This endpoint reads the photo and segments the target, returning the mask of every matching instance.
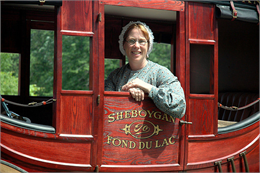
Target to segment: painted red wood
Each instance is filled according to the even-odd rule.
[[[55,20],[56,26],[54,34],[54,75],[53,84],[54,82],[53,89],[53,98],[57,100],[56,101],[53,105],[54,106],[53,113],[53,125],[56,129],[56,133],[60,133],[60,123],[59,123],[61,119],[60,116],[61,108],[60,110],[61,104],[61,93],[60,95],[62,88],[62,35],[60,31],[61,29],[61,9],[56,7],[55,10],[56,16]]]
[[[185,154],[185,164],[184,169],[187,170],[192,169],[192,170],[203,167],[204,162],[197,162],[195,167],[189,166],[191,165],[190,160],[200,157],[208,157],[197,153],[196,154],[198,155],[190,154],[190,152],[197,152],[202,151],[202,147],[191,142],[189,139],[197,139],[195,143],[202,142],[206,139],[215,141],[217,132],[217,118],[218,84],[218,53],[217,25],[215,22],[214,10],[214,6],[210,4],[206,4],[194,2],[187,2],[186,5],[186,73],[186,101],[189,103],[187,107],[187,121],[193,122],[193,124],[188,126],[188,130],[186,134],[186,141],[185,145],[189,150]],[[210,59],[209,70],[210,74],[209,77],[209,94],[190,93],[191,85],[190,57],[192,52],[190,48],[191,44],[207,45],[211,45],[214,47],[210,53],[210,57],[204,57]],[[206,172],[211,170],[217,171],[211,160],[207,166],[212,168],[201,170]],[[192,143],[195,145],[191,147]],[[198,148],[194,149],[196,145]],[[210,155],[208,150],[208,155]]]
[[[92,1],[88,1],[80,0],[78,1],[63,1],[62,3],[61,12],[62,10],[61,20],[62,24],[61,25],[61,29],[62,31],[66,31],[77,32],[77,31],[82,32],[90,32],[94,31],[92,29]]]
[[[189,38],[200,39],[214,40],[215,39],[214,36],[214,10],[213,5],[209,4],[205,4],[193,2],[189,2],[189,8],[188,6],[189,14],[189,23],[188,21],[189,27]]]
[[[91,170],[90,159],[90,154],[91,142],[85,141],[79,140],[81,141],[75,140],[69,140],[65,138],[64,140],[50,139],[41,138],[30,135],[18,134],[7,130],[1,129],[1,151],[7,154],[11,157],[37,166],[41,166],[53,169],[64,170],[73,170],[84,171]]]
[[[176,171],[199,172],[219,172],[214,161],[222,161],[222,169],[226,172],[231,172],[231,166],[227,159],[233,156],[237,172],[245,172],[245,166],[239,154],[245,150],[251,172],[259,172],[259,122],[246,128],[225,134],[217,134],[217,119],[218,77],[218,27],[214,15],[214,5],[193,2],[169,1],[160,0],[156,1],[102,1],[82,2],[64,1],[62,9],[55,7],[55,12],[46,13],[38,12],[34,15],[32,11],[16,16],[15,21],[21,19],[22,38],[26,38],[22,53],[24,57],[28,57],[29,43],[28,30],[24,27],[40,27],[34,22],[25,23],[26,18],[52,21],[51,16],[54,16],[55,32],[54,86],[54,98],[58,100],[53,105],[54,113],[53,117],[56,133],[52,134],[20,128],[1,122],[1,159],[17,165],[31,172],[36,171],[42,171],[46,172],[55,171],[63,172],[68,171],[118,171],[122,172],[129,171],[135,172],[146,171]],[[104,61],[107,30],[112,26],[105,26],[104,5],[117,5],[172,10],[177,10],[176,33],[172,27],[167,24],[163,25],[150,21],[146,21],[154,32],[164,32],[173,34],[172,40],[176,34],[176,73],[185,91],[187,103],[187,111],[183,120],[192,121],[193,125],[185,125],[179,126],[179,120],[174,121],[167,115],[158,110],[148,97],[141,103],[135,102],[127,92],[104,92]],[[62,91],[62,34],[69,35],[88,36],[92,37],[90,81],[90,91]],[[209,94],[190,93],[190,44],[211,45],[214,49],[210,63],[210,87]],[[23,63],[23,72],[28,83],[29,69],[29,64]],[[15,39],[20,37],[12,37],[11,45],[16,43]],[[123,26],[131,19],[122,20]],[[22,91],[26,91],[29,85],[25,84]],[[116,18],[110,18],[114,22],[120,25]],[[118,46],[114,46],[111,51],[118,50]],[[102,17],[102,21],[97,20],[100,13]]]
[[[183,1],[167,0],[157,0],[149,1],[151,0],[133,1],[115,0],[107,1],[105,0],[100,2],[106,5],[110,5],[127,6],[133,7],[148,8],[156,9],[169,10],[180,11],[184,11],[184,5],[185,5]]]
[[[120,97],[106,96],[104,102],[105,104],[103,142],[103,149],[102,164],[99,170],[106,171],[128,171],[126,170],[135,171],[153,171],[156,167],[156,171],[177,170],[181,169],[179,154],[180,142],[179,136],[181,133],[178,120],[162,112],[155,107],[152,101],[148,98],[141,102],[135,102],[133,98],[129,97]]]
[[[213,167],[216,161],[222,161],[222,164],[226,164],[223,170],[229,168],[225,167],[230,164],[227,160],[229,158],[234,157],[234,160],[236,160],[236,166],[237,172],[245,172],[244,164],[239,154],[246,151],[246,155],[252,172],[258,172],[259,168],[259,152],[256,152],[259,147],[259,127],[258,122],[252,126],[248,128],[234,132],[218,135],[214,137],[199,137],[189,138],[188,153],[189,157],[188,158],[187,169],[193,170],[195,169],[202,168]]]
[[[101,140],[102,142],[102,137],[103,133],[102,132],[103,128],[102,124],[103,116],[103,109],[104,101],[103,97],[104,89],[104,50],[105,52],[104,45],[104,7],[99,5],[99,1],[94,1],[93,4],[93,24],[94,32],[92,46],[92,57],[93,55],[92,64],[93,64],[92,69],[93,67],[92,78],[93,87],[92,89],[94,93],[93,98],[93,103],[92,128],[93,128],[92,132],[95,139],[92,144],[91,158],[92,156],[91,163],[97,172],[98,170],[98,166],[100,162],[102,149],[100,146],[102,145]],[[101,14],[101,20],[98,20],[98,19]]]
[[[214,115],[215,117],[213,110],[214,110],[213,105],[214,107],[214,100],[194,99],[189,99],[190,111],[188,112],[190,116],[191,115],[188,121],[194,122],[193,123],[193,124],[188,126],[189,131],[188,134],[189,135],[206,135],[213,134],[213,128],[212,123],[213,125]]]
[[[205,140],[194,141],[190,141],[188,145],[188,149],[189,153],[187,154],[191,157],[188,157],[188,164],[191,165],[197,165],[203,163],[212,162],[233,156],[237,156],[242,152],[246,150],[249,152],[251,150],[247,150],[253,145],[255,145],[258,143],[259,139],[259,133],[258,128],[257,128],[252,131],[250,131],[245,134],[239,136],[235,135],[234,136],[234,137],[218,140],[211,140],[203,141]],[[200,149],[203,148],[203,150]]]
[[[185,54],[185,18],[185,14],[184,12],[180,12],[178,13],[177,13],[176,32],[176,74],[175,74],[178,78],[184,91],[186,91],[186,78],[185,65],[186,61]]]
[[[59,121],[60,127],[60,133],[63,134],[75,134],[88,135],[92,134],[92,117],[93,113],[92,102],[93,97],[92,95],[88,96],[76,96],[72,94],[73,95],[63,95],[60,97],[61,101],[61,109],[60,116],[63,118]]]

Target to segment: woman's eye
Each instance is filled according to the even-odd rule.
[[[130,42],[129,43],[133,44],[137,41],[133,39],[132,39],[128,41]]]

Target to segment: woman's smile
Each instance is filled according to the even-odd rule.
[[[147,61],[147,57],[148,45],[145,37],[141,30],[137,28],[135,28],[131,30],[124,44],[124,48],[131,67],[131,68],[136,69],[140,69],[144,67],[146,65]],[[135,66],[136,68],[132,68]]]

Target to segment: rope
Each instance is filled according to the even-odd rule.
[[[2,102],[4,102],[14,105],[22,107],[37,107],[45,105],[50,104],[56,101],[57,100],[52,98],[46,101],[38,102],[33,102],[26,104],[22,104],[10,101],[5,99],[0,96]]]
[[[260,98],[258,98],[258,99],[251,103],[245,106],[241,107],[237,108],[239,107],[234,106],[228,107],[229,106],[224,106],[220,103],[218,101],[218,107],[228,110],[233,111],[237,111],[245,109],[259,102],[260,100]]]

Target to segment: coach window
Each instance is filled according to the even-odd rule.
[[[14,95],[18,96],[19,88],[19,66],[20,54],[16,53],[5,53],[1,52],[0,57],[1,55],[1,62],[0,60],[1,66],[1,76],[0,80],[1,86],[1,90],[0,94],[3,95]]]
[[[30,88],[29,95],[32,96],[53,96],[53,75],[54,47],[54,31],[50,30],[41,30],[31,29],[31,37],[30,58]]]
[[[89,81],[90,61],[90,40],[92,40],[88,37],[76,36],[71,36],[63,35],[62,38],[62,89],[65,90],[90,90],[91,88]]]
[[[118,42],[122,27],[131,21],[140,21],[146,23],[151,29],[155,38],[154,39],[153,50],[149,56],[149,60],[159,64],[166,67],[170,70],[175,74],[175,44],[176,20],[176,16],[177,12],[175,11],[160,10],[140,8],[130,7],[123,7],[117,6],[105,5],[105,76],[105,80],[111,72],[116,69],[128,63],[127,57],[123,56],[119,50],[119,46]]]

